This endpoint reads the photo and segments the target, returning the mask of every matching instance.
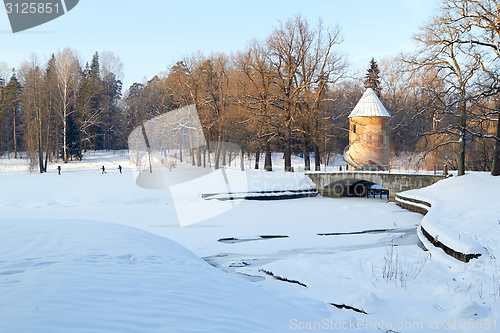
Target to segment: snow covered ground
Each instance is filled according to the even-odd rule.
[[[433,206],[422,222],[422,227],[433,235],[439,235],[438,240],[450,247],[463,253],[477,253],[489,257],[500,255],[500,209],[496,196],[500,187],[500,177],[492,177],[490,173],[477,172],[471,172],[461,177],[453,177],[439,182],[427,188],[403,192],[402,196],[426,201]]]
[[[185,206],[200,209],[208,218],[181,228],[172,196],[169,190],[148,190],[137,187],[126,154],[98,152],[85,155],[84,161],[62,164],[62,175],[57,175],[57,164],[51,164],[48,174],[29,173],[24,160],[0,159],[0,254],[0,332],[267,332],[299,331],[314,328],[319,331],[433,332],[498,332],[499,318],[498,270],[492,266],[475,268],[476,263],[466,264],[432,256],[418,245],[416,227],[423,217],[380,199],[352,198],[333,199],[319,197],[277,201],[230,201],[231,208],[209,218],[210,211],[217,208],[218,200],[204,201],[202,209],[195,205],[202,196],[185,200]],[[302,173],[284,175],[281,171],[240,173],[237,163],[231,173],[245,175],[247,185],[256,190],[291,184],[307,187],[307,180]],[[276,169],[280,169],[280,158],[275,156]],[[118,174],[118,164],[124,168],[124,174]],[[101,165],[106,166],[107,174],[101,174]]]
[[[1,234],[0,251],[2,257],[0,263],[0,319],[2,332],[254,332],[276,332],[286,328],[291,316],[299,319],[318,317],[317,313],[303,304],[295,305],[235,277],[230,276],[207,264],[191,252],[171,240],[132,228],[114,224],[81,220],[55,220],[27,219],[23,220],[1,220],[0,225]]]

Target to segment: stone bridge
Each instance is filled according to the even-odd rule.
[[[330,188],[327,186],[333,183],[342,182],[345,184],[346,181],[353,180],[352,183],[360,181],[365,181],[377,184],[389,190],[389,200],[394,202],[397,193],[408,190],[422,188],[433,184],[450,176],[441,175],[396,173],[365,171],[346,171],[344,172],[323,173],[317,172],[305,173],[316,185],[320,194],[324,196],[339,196],[333,194]]]

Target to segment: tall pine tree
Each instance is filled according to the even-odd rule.
[[[82,148],[85,152],[88,149],[102,149],[103,134],[101,126],[102,122],[103,86],[100,75],[99,64],[99,54],[96,52],[93,57],[91,65],[87,63],[81,75],[81,79],[77,95],[77,106],[79,118],[76,123],[79,125],[80,135],[82,142]]]
[[[365,89],[372,88],[376,94],[380,99],[381,95],[381,89],[382,91],[379,75],[380,73],[377,62],[376,62],[373,57],[370,62],[370,64],[364,79],[364,85]]]
[[[121,97],[122,83],[121,81],[117,79],[114,73],[108,73],[103,79],[103,93],[102,110],[103,108],[102,124],[104,135],[104,149],[117,149],[118,147],[127,148],[126,139],[120,138],[118,134],[123,128],[123,120],[118,107],[118,102]]]
[[[21,85],[18,80],[15,72],[14,71],[7,85],[4,87],[2,106],[1,104],[2,113],[8,117],[12,119],[12,146],[14,153],[14,157],[17,158],[18,146],[19,138],[17,134],[19,125],[17,121],[19,115],[20,109]]]
[[[77,114],[72,112],[68,115],[67,122],[67,150],[66,152],[68,157],[72,160],[74,158],[81,161],[83,156],[81,149],[81,133],[79,129],[78,122],[80,121]],[[61,156],[65,153],[61,150]]]

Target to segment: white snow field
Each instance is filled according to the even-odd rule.
[[[320,317],[305,306],[296,306],[240,279],[230,276],[207,264],[191,252],[171,240],[136,229],[114,224],[81,220],[54,220],[26,219],[26,220],[1,220],[0,265],[0,331],[5,332],[258,332],[276,332],[286,328],[291,317],[301,318]]]
[[[183,204],[208,218],[181,228],[171,192],[167,190],[147,190],[136,186],[126,153],[88,153],[82,162],[62,163],[62,175],[57,175],[57,164],[51,164],[47,174],[29,173],[25,160],[0,158],[0,332],[292,332],[296,331],[411,332],[496,332],[500,330],[500,276],[494,260],[474,259],[466,264],[433,250],[425,252],[420,246],[415,232],[423,217],[380,199],[352,198],[334,199],[319,197],[274,201],[235,201],[204,200],[199,195],[183,198]],[[469,212],[478,216],[477,223],[487,219],[490,226],[474,229],[484,234],[470,237],[494,253],[498,233],[493,225],[499,210],[477,211],[478,203],[497,194],[499,185],[486,186],[480,191],[471,181],[470,196],[451,209],[455,220]],[[284,174],[280,171],[239,171],[239,162],[225,171],[234,178],[245,177],[250,190],[309,188],[310,184],[303,173]],[[440,198],[462,190],[454,183],[469,176],[444,180],[425,190],[425,197]],[[213,214],[221,203],[232,207],[219,214]],[[280,159],[274,156],[274,165],[281,171]],[[205,182],[203,191],[210,191],[210,182]],[[117,171],[118,164],[125,168],[122,175]],[[106,166],[107,174],[101,174],[101,165]],[[235,180],[233,190],[240,186]]]

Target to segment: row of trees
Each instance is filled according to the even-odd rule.
[[[143,83],[134,83],[121,99],[121,61],[111,53],[95,54],[91,63],[83,67],[74,50],[66,49],[56,54],[42,66],[35,56],[22,64],[8,82],[0,82],[0,152],[26,150],[41,172],[46,169],[47,159],[61,157],[65,162],[72,158],[80,158],[86,149],[121,149],[127,147],[127,137],[132,130],[147,120],[183,106],[196,105],[207,141],[226,141],[238,144],[247,153],[255,153],[257,162],[265,151],[265,169],[272,169],[270,152],[284,151],[285,170],[291,170],[291,154],[296,153],[304,155],[306,168],[317,168],[333,154],[341,153],[348,142],[348,115],[367,87],[373,88],[391,114],[391,150],[394,155],[421,152],[434,164],[447,164],[463,173],[465,169],[492,170],[495,175],[500,173],[500,139],[498,91],[500,87],[498,65],[500,46],[499,17],[496,0],[471,0],[453,1],[443,0],[442,8],[433,19],[426,23],[415,37],[417,49],[414,53],[381,60],[378,64],[373,58],[363,81],[350,73],[346,57],[337,49],[342,40],[339,27],[326,28],[321,20],[314,26],[299,15],[279,24],[265,40],[251,40],[246,49],[232,54],[214,53],[209,56],[198,53],[180,60],[168,70]],[[309,162],[314,155],[314,166]]]
[[[208,141],[227,141],[239,144],[245,151],[256,151],[258,160],[261,151],[266,151],[265,168],[272,169],[270,155],[272,149],[284,151],[285,170],[291,170],[291,153],[299,150],[305,155],[306,169],[310,168],[309,151],[315,152],[315,167],[319,169],[321,153],[325,151],[324,140],[327,133],[326,125],[332,120],[333,114],[327,105],[330,93],[329,88],[345,77],[347,65],[345,57],[336,51],[335,47],[341,43],[340,28],[326,29],[321,21],[314,27],[301,17],[297,16],[277,27],[265,41],[251,41],[248,48],[230,56],[216,53],[208,57],[197,54],[176,63],[168,72],[151,80],[145,85],[135,84],[130,88],[124,104],[133,126],[149,118],[179,107],[191,104],[196,105]]]
[[[0,79],[0,151],[14,154],[16,159],[19,151],[26,151],[33,167],[37,167],[42,172],[46,172],[48,159],[61,158],[65,162],[74,158],[81,159],[83,150],[92,149],[126,149],[126,140],[122,117],[118,108],[118,103],[121,97],[121,61],[113,54],[105,51],[100,64],[100,56],[96,51],[90,64],[86,64],[82,69],[79,57],[75,50],[67,48],[51,57],[45,64],[41,64],[37,56],[33,54],[29,60],[23,62],[17,70],[13,71],[8,82]]]
[[[441,34],[443,18],[439,16],[423,26],[421,33],[415,36],[418,48],[414,53],[381,60],[380,65],[372,58],[363,81],[348,75],[347,59],[335,49],[342,42],[338,28],[324,29],[321,22],[314,28],[298,16],[280,25],[263,41],[251,41],[247,49],[230,56],[223,54],[212,54],[209,58],[199,54],[188,57],[175,65],[167,72],[135,90],[125,101],[125,105],[140,105],[147,117],[184,105],[196,103],[209,141],[224,140],[238,143],[248,151],[255,151],[258,160],[260,151],[266,151],[266,168],[270,168],[270,150],[279,150],[285,153],[285,169],[289,170],[291,152],[304,154],[306,169],[310,168],[310,152],[314,152],[314,168],[318,169],[321,161],[327,159],[330,154],[340,153],[347,144],[347,116],[359,99],[365,87],[373,88],[391,114],[391,150],[393,154],[423,152],[418,156],[425,157],[425,164],[446,164],[463,174],[466,167],[476,170],[490,170],[495,152],[494,147],[499,138],[495,133],[498,116],[496,105],[491,103],[497,93],[490,88],[494,80],[484,67],[475,65],[468,60],[467,53],[452,52],[453,60],[446,61],[441,58],[447,48],[439,48],[449,42]],[[463,94],[457,88],[460,84],[474,87],[473,93]],[[152,96],[165,96],[162,101],[154,101],[148,106]],[[489,87],[483,84],[486,76],[491,80]],[[444,8],[440,15],[447,15],[448,11]]]

